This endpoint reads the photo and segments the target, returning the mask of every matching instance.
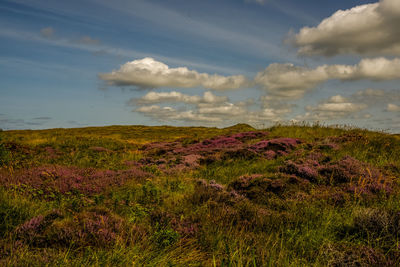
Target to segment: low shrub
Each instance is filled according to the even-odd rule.
[[[172,229],[161,229],[157,231],[152,235],[151,240],[152,241],[156,244],[157,247],[163,249],[168,247],[172,245],[178,241],[180,236],[179,235],[177,232]]]
[[[46,215],[39,215],[31,219],[19,226],[15,231],[17,240],[20,240],[27,244],[38,247],[60,246],[63,247],[84,247],[88,246],[103,247],[109,247],[114,245],[117,240],[124,232],[123,220],[104,209],[96,208],[91,210],[81,212],[72,217],[65,217],[58,211],[54,211]]]
[[[324,257],[328,266],[337,267],[348,267],[371,266],[380,266],[385,267],[394,266],[395,262],[387,257],[381,250],[369,247],[360,245],[344,244],[346,243],[340,244],[329,244],[324,246],[323,253]]]
[[[90,168],[85,169],[83,168],[60,166],[43,166],[34,168],[18,170],[12,174],[4,172],[0,173],[0,185],[22,189],[21,185],[27,186],[41,192],[40,195],[50,197],[58,193],[65,194],[78,192],[87,195],[93,195],[102,192],[107,188],[113,186],[118,186],[122,185],[129,180],[135,179],[140,180],[152,176],[152,175],[139,169],[134,168],[126,170],[115,171],[107,170],[97,170]]]

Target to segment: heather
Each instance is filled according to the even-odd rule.
[[[400,139],[395,135],[358,129],[312,125],[280,125],[260,130],[244,124],[240,124],[228,128],[119,126],[31,131],[0,131],[0,264],[6,266],[245,266],[393,266],[400,261],[400,194],[399,189],[400,163]]]

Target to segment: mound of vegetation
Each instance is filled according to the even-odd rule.
[[[313,126],[275,126],[261,131],[244,124],[227,128],[118,126],[72,129],[58,129],[34,131],[4,131],[0,142],[0,266],[68,266],[72,265],[97,266],[363,266],[392,266],[400,263],[400,140],[397,136],[357,129],[348,129]]]

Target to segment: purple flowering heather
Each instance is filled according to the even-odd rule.
[[[344,183],[352,181],[356,181],[361,178],[373,179],[374,180],[378,179],[383,176],[378,170],[370,166],[351,157],[347,156],[336,162],[327,164],[327,165],[319,170],[320,174],[324,176],[328,179],[333,179],[334,182],[339,183]]]
[[[47,146],[49,147],[45,147],[44,150],[48,157],[48,158],[53,159],[55,159],[59,157],[59,152],[55,149],[53,147]]]
[[[243,142],[251,140],[265,137],[269,135],[269,133],[267,132],[255,131],[252,131],[248,132],[244,132],[231,135],[229,137],[237,139]]]
[[[20,226],[16,229],[17,237],[18,239],[22,239],[28,242],[33,242],[35,238],[36,238],[44,231],[45,227],[44,217],[43,215],[39,215],[39,216],[34,217]]]
[[[318,176],[318,170],[320,166],[319,166],[318,162],[309,160],[303,163],[296,163],[290,160],[286,162],[284,166],[280,168],[280,171],[284,173],[296,175],[297,176],[308,180],[314,182],[317,180]]]
[[[17,239],[40,246],[45,243],[45,238],[44,233],[48,226],[49,226],[57,219],[63,217],[61,213],[57,210],[53,210],[53,211],[45,216],[41,215],[36,216],[19,226],[15,229]]]
[[[246,189],[250,187],[251,182],[257,179],[264,177],[263,175],[259,174],[254,174],[250,175],[244,175],[240,177],[233,182],[232,182],[230,186],[234,188],[236,190],[241,191]]]
[[[216,191],[222,191],[224,190],[224,186],[217,183],[216,182],[215,180],[211,180],[209,183],[208,187],[214,189]]]
[[[195,223],[189,220],[173,218],[170,223],[172,228],[182,236],[192,237],[196,235],[198,233],[199,229],[199,224],[197,223]]]
[[[182,143],[180,142],[154,142],[156,143],[152,143],[144,145],[141,149],[142,150],[148,152],[149,152],[152,154],[161,155],[173,150],[182,148]]]
[[[217,202],[217,203],[232,204],[238,201],[242,198],[238,193],[233,190],[227,191],[226,187],[213,181],[208,182],[203,179],[199,179],[201,180],[197,180],[197,185],[195,191],[195,193],[191,196],[190,200],[194,203],[201,203],[206,202],[210,200]]]
[[[265,132],[258,132],[254,131],[234,134],[229,136],[219,136],[196,143],[191,143],[184,146],[178,141],[168,143],[168,142],[151,143],[143,146],[142,149],[147,155],[138,162],[142,165],[153,165],[157,166],[159,170],[169,174],[179,171],[184,171],[197,168],[202,164],[210,164],[219,160],[226,160],[236,158],[250,159],[256,157],[262,156],[268,159],[273,159],[280,155],[286,155],[302,142],[298,139],[288,138],[280,138],[261,141],[253,145],[249,145],[243,142],[250,140],[262,138],[269,134]]]
[[[182,159],[183,164],[184,164],[188,167],[195,168],[199,166],[199,161],[202,157],[201,155],[195,154],[188,154],[190,155],[183,156]]]
[[[76,215],[73,220],[65,220],[58,224],[52,225],[49,229],[48,241],[57,245],[68,247],[72,245],[83,246],[90,246],[105,247],[113,245],[122,231],[123,223],[122,219],[119,218],[106,211],[99,211],[96,210],[85,212]]]
[[[12,176],[8,173],[0,173],[0,183],[6,187],[11,186],[27,185],[37,190],[41,190],[45,194],[53,192],[58,192],[64,194],[70,192],[77,191],[89,195],[98,193],[104,191],[107,187],[121,185],[131,179],[143,179],[152,175],[139,169],[134,168],[127,170],[114,171],[108,170],[98,170],[90,168],[85,169],[76,167],[56,166],[47,166],[45,167],[38,167],[25,170],[18,170]]]
[[[276,138],[278,139],[264,140],[259,142],[253,145],[248,148],[258,153],[264,153],[268,151],[272,151],[276,153],[281,155],[285,155],[289,153],[292,150],[299,144],[302,142],[298,139],[290,138]]]
[[[219,138],[203,140],[203,142],[191,145],[179,152],[183,152],[185,154],[189,152],[194,153],[198,153],[202,154],[207,153],[213,153],[217,151],[221,151],[223,149],[231,149],[235,148],[242,147],[243,143],[240,141],[234,138],[228,137],[217,137]]]

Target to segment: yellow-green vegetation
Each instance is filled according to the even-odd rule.
[[[245,123],[228,128],[120,126],[41,130],[35,131],[0,131],[0,265],[5,266],[396,266],[400,261],[400,139],[395,135],[358,129],[312,125],[276,126],[258,131]]]

